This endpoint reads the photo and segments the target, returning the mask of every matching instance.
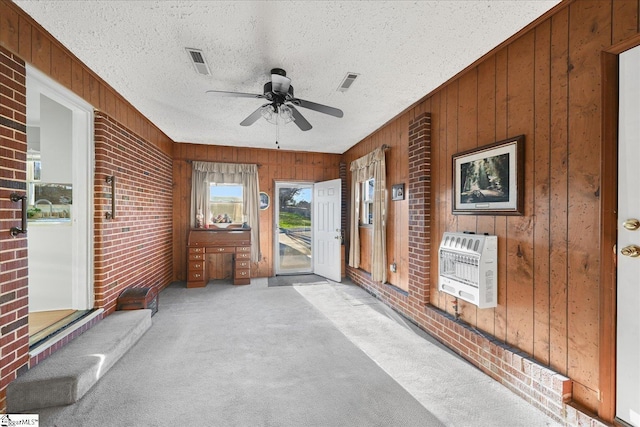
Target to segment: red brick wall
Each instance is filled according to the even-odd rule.
[[[95,120],[95,153],[96,159],[95,186],[95,283],[96,307],[103,307],[107,314],[114,310],[119,294],[129,287],[151,287],[159,291],[171,282],[173,269],[172,260],[172,159],[149,142],[144,140],[103,113],[97,113]],[[108,176],[116,176],[116,219],[106,219],[106,213],[112,211],[111,186],[104,180]]]
[[[21,227],[21,204],[10,201],[10,194],[14,192],[24,196],[26,187],[26,111],[25,62],[0,46],[0,242],[0,310],[0,412],[4,412],[7,386],[16,376],[18,371],[22,368],[26,369],[28,361],[28,345],[27,242],[25,234],[13,238],[10,233],[11,227]]]
[[[419,307],[429,301],[430,266],[431,240],[430,217],[431,213],[430,204],[431,191],[430,180],[431,165],[430,158],[430,146],[431,116],[427,113],[423,113],[409,122],[409,145],[408,149],[409,173],[408,195],[409,199],[409,234],[408,238],[409,246],[409,279],[408,288],[412,303]]]

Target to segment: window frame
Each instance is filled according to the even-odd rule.
[[[369,227],[373,225],[373,207],[374,193],[375,183],[374,178],[370,178],[366,180],[361,182],[360,185],[361,195],[359,203],[360,203],[360,225]]]

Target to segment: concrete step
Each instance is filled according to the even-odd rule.
[[[151,326],[151,309],[118,311],[109,316],[12,382],[7,389],[7,413],[22,413],[34,411],[41,408],[71,404],[79,400],[138,340]]]

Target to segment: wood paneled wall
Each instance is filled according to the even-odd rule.
[[[269,277],[274,275],[274,232],[273,228],[274,220],[274,190],[276,181],[317,182],[339,178],[341,155],[317,153],[231,147],[227,146],[215,146],[181,143],[174,146],[174,188],[173,192],[174,202],[173,220],[174,228],[174,275],[177,280],[186,280],[186,241],[190,225],[191,182],[192,160],[217,162],[258,164],[259,184],[261,192],[265,192],[270,196],[271,205],[268,209],[260,211],[260,242],[263,259],[252,267],[252,277]],[[211,262],[209,268],[220,264],[220,271],[211,272],[215,275],[225,276],[224,263],[219,264]]]
[[[408,287],[408,196],[408,141],[409,121],[419,112],[415,109],[410,112],[401,116],[394,121],[368,137],[349,150],[342,156],[347,168],[347,198],[349,205],[351,201],[351,174],[349,170],[351,162],[386,144],[390,148],[386,151],[385,158],[387,176],[386,181],[388,192],[387,217],[387,268],[388,282],[406,291]],[[391,186],[396,184],[405,184],[405,199],[400,201],[391,201]],[[362,257],[370,257],[371,252],[366,243],[372,241],[364,234],[364,243],[361,254],[362,263],[361,267],[367,272],[371,261]],[[390,271],[389,265],[394,262],[398,265],[395,273]],[[350,226],[346,226],[348,234]],[[350,237],[347,233],[346,242]]]
[[[601,275],[600,242],[602,119],[602,53],[616,44],[625,42],[639,33],[639,2],[635,0],[576,0],[558,8],[553,15],[503,45],[429,95],[413,108],[345,153],[346,164],[384,143],[392,146],[387,158],[392,164],[387,167],[389,184],[406,181],[407,156],[394,157],[406,143],[407,119],[427,110],[432,116],[432,235],[436,240],[445,231],[466,231],[495,234],[499,239],[499,303],[497,308],[480,310],[470,304],[459,302],[461,320],[532,356],[536,360],[573,379],[573,400],[599,412],[601,388],[599,372],[600,356],[600,321]],[[452,157],[454,153],[519,135],[525,134],[525,212],[523,216],[480,216],[452,214]],[[405,253],[406,224],[398,218],[407,215],[405,205],[390,202],[389,257]],[[453,314],[453,299],[437,290],[437,275],[432,273],[431,304]],[[403,288],[403,278],[390,275],[390,282]],[[431,267],[437,269],[437,251],[432,251]]]
[[[172,155],[173,141],[154,125],[102,79],[85,65],[35,21],[10,0],[0,0],[0,45],[16,54],[25,61],[44,73],[88,102],[96,109],[104,112],[147,141],[151,142],[166,154]]]

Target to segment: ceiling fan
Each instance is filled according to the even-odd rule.
[[[245,126],[249,126],[256,122],[260,117],[264,117],[268,121],[277,125],[278,122],[285,123],[292,121],[303,131],[307,131],[312,128],[311,124],[306,120],[296,107],[301,107],[340,118],[343,117],[343,113],[340,109],[308,101],[295,97],[293,86],[291,86],[291,79],[286,76],[286,71],[279,68],[275,68],[271,70],[271,81],[264,84],[263,90],[263,94],[255,94],[236,92],[209,90],[207,92],[217,96],[236,97],[243,97],[265,99],[268,101],[243,120],[240,125]]]

